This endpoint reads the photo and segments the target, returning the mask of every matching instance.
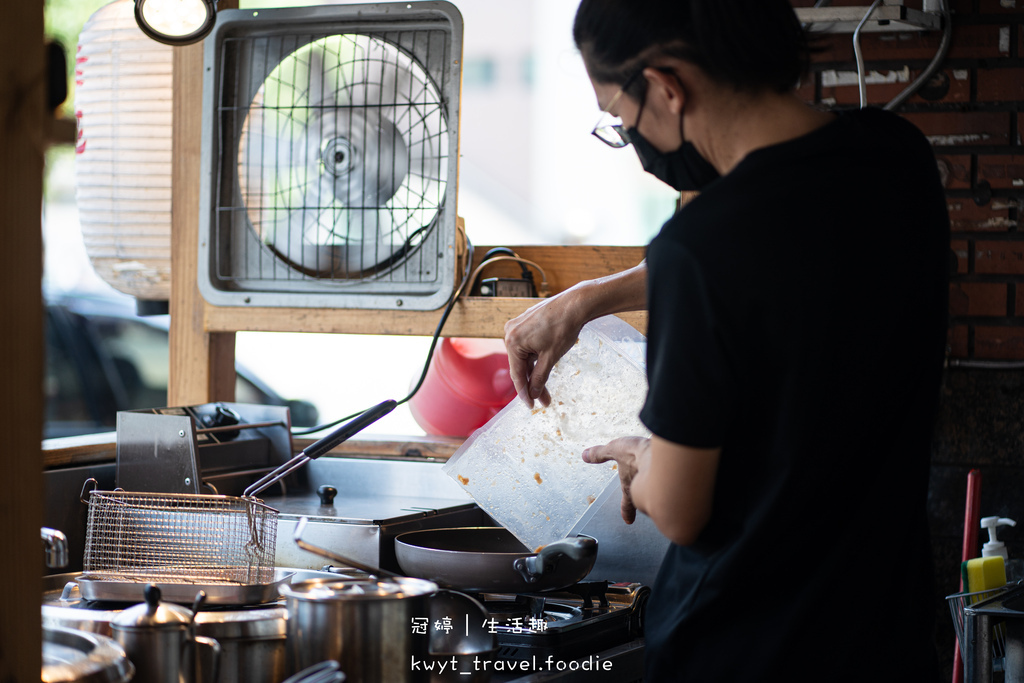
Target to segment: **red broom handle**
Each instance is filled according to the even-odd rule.
[[[965,516],[963,542],[961,558],[963,562],[974,558],[977,553],[980,518],[980,508],[981,474],[980,470],[973,469],[968,472],[967,494],[965,508]],[[961,652],[958,641],[955,646],[953,676],[953,683],[962,683],[964,670]],[[960,592],[964,590],[961,576],[960,585]]]

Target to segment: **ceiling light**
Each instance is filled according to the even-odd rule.
[[[150,38],[169,45],[184,45],[193,43],[203,39],[213,27],[216,11],[215,4],[216,0],[135,0],[135,19],[142,31]]]

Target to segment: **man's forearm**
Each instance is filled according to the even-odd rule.
[[[646,308],[647,269],[645,261],[636,266],[616,274],[581,282],[562,294],[571,297],[573,305],[577,306],[585,322],[606,315],[624,312],[642,310]]]

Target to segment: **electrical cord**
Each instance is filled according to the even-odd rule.
[[[918,77],[894,98],[882,108],[891,111],[901,106],[926,83],[930,80],[947,55],[951,44],[952,29],[951,12],[949,6],[949,0],[939,0],[941,17],[943,22],[943,35],[938,48],[930,63]],[[875,0],[855,30],[853,36],[854,49],[857,66],[858,81],[861,109],[867,106],[866,82],[865,67],[860,45],[860,32],[882,0]]]
[[[881,4],[882,0],[874,0],[874,1],[864,16],[857,26],[853,34],[853,44],[857,68],[859,92],[860,98],[860,107],[865,108],[867,104],[865,67],[860,44],[860,34],[862,29],[876,9]]]
[[[885,110],[891,111],[899,107],[922,87],[934,74],[945,59],[951,45],[952,29],[952,20],[949,0],[940,0],[940,8],[943,24],[943,36],[935,55],[932,60],[922,73],[906,88],[892,100],[884,106]]]
[[[510,256],[502,255],[489,258],[481,262],[471,275],[468,290],[471,291],[480,273],[484,268],[496,262],[505,261],[511,261],[519,263],[520,265],[533,267],[538,271],[541,277],[541,283],[539,295],[546,298],[548,294],[548,284],[544,270],[537,263],[522,258],[518,256]]]
[[[497,256],[484,260],[470,273],[473,249],[467,240],[468,252],[464,274],[460,283],[451,296],[434,331],[423,368],[417,382],[409,394],[399,401],[396,405],[401,405],[407,402],[417,393],[424,383],[437,344],[442,331],[456,303],[464,291],[471,291],[472,285],[484,267],[500,261],[514,261],[534,267],[540,272],[542,280],[542,296],[547,296],[548,285],[544,271],[539,265],[517,256]],[[366,412],[368,408],[330,422],[310,428],[292,431],[292,436],[305,436],[332,428],[342,423],[355,418]]]

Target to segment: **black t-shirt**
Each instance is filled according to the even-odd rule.
[[[799,139],[754,151],[667,222],[648,248],[649,283],[648,397],[640,417],[656,436],[692,447],[722,447],[710,521],[692,547],[670,546],[653,589],[647,617],[647,678],[651,681],[925,681],[938,677],[932,634],[934,607],[926,512],[931,437],[947,333],[949,219],[933,153],[923,135],[907,121],[878,109],[840,114],[833,122]]]

